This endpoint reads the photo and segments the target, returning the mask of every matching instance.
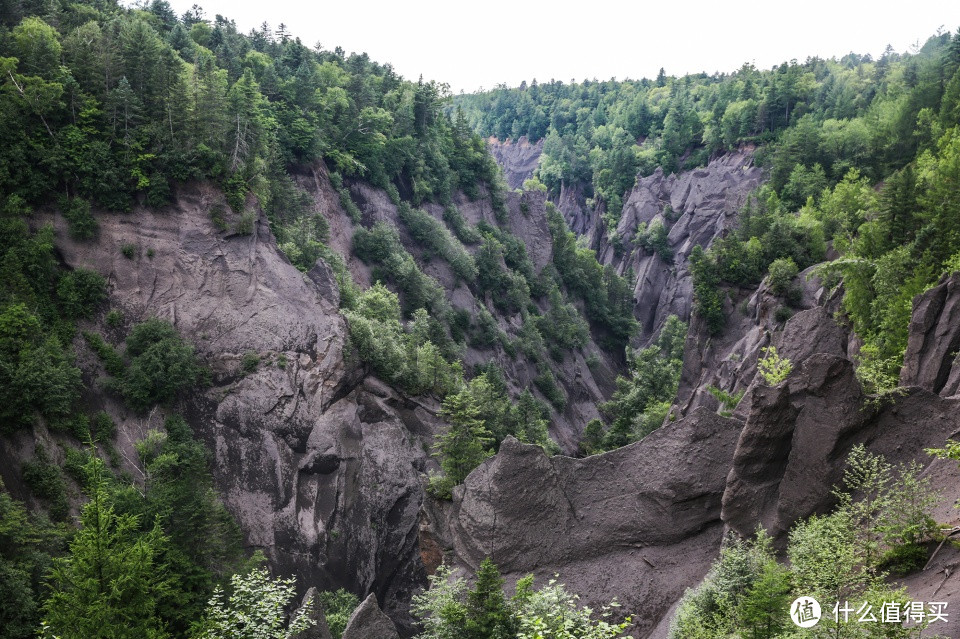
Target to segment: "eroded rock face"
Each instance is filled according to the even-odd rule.
[[[960,393],[960,314],[960,273],[953,273],[952,276],[945,276],[938,285],[915,299],[908,344],[900,379],[900,386],[917,386],[946,397]]]
[[[508,185],[512,189],[520,188],[524,181],[532,177],[538,166],[543,147],[543,139],[531,143],[525,135],[514,141],[509,139],[502,142],[495,137],[487,138],[487,149],[503,169],[505,179]]]
[[[380,610],[375,596],[371,594],[353,612],[342,635],[342,639],[399,639],[398,632],[391,620]]]
[[[701,579],[721,541],[720,501],[740,424],[707,411],[697,411],[693,416],[668,425],[632,446],[584,459],[545,456],[539,448],[507,439],[497,456],[477,468],[455,494],[452,506],[435,505],[432,517],[458,565],[472,571],[488,555],[512,580],[530,571],[539,577],[538,585],[555,573],[588,604],[602,604],[615,597],[629,610],[638,614],[637,629],[650,629],[689,585]]]
[[[560,363],[551,359],[547,363],[568,400],[562,410],[551,415],[551,435],[566,453],[577,451],[580,433],[587,422],[599,416],[597,405],[608,399],[614,388],[616,375],[623,370],[622,354],[605,352],[590,339],[583,349],[568,353]],[[423,272],[433,277],[448,291],[448,298],[453,308],[465,311],[476,321],[480,307],[485,307],[505,334],[516,337],[524,320],[519,313],[505,314],[498,310],[492,293],[478,295],[459,279],[445,260],[427,256],[400,221],[398,211],[385,192],[362,183],[351,186],[354,198],[363,215],[363,223],[368,226],[382,222],[394,227],[406,249],[421,261]],[[553,261],[553,245],[546,217],[546,196],[538,192],[517,193],[506,192],[507,215],[499,221],[486,195],[472,201],[461,194],[454,198],[454,203],[466,220],[475,225],[483,222],[495,226],[501,225],[522,242],[537,274]],[[468,369],[494,362],[504,371],[509,391],[515,396],[528,389],[542,400],[547,401],[532,381],[541,373],[537,363],[528,358],[509,354],[500,343],[489,346],[468,345],[463,359]],[[444,207],[427,203],[422,208],[438,220],[443,220]],[[474,254],[479,245],[466,245],[465,249]],[[540,311],[546,312],[548,305],[542,301]],[[587,358],[594,355],[592,365],[587,366]]]
[[[736,216],[749,193],[761,183],[762,171],[753,165],[753,152],[747,149],[721,156],[703,168],[665,176],[660,168],[650,176],[638,179],[632,191],[627,195],[616,231],[617,242],[611,243],[602,216],[594,215],[588,238],[601,263],[614,265],[622,275],[631,269],[636,279],[634,287],[635,315],[640,322],[643,342],[657,334],[668,316],[673,314],[686,321],[691,317],[692,283],[686,261],[694,246],[707,246],[735,226]],[[661,222],[669,229],[668,241],[673,253],[673,261],[665,261],[659,256],[632,244],[639,230],[654,222]]]
[[[439,426],[434,405],[425,407],[405,399],[343,359],[347,328],[337,309],[338,293],[328,269],[321,263],[308,274],[299,273],[278,250],[264,218],[255,219],[251,235],[233,234],[228,211],[226,232],[216,228],[209,211],[224,205],[221,194],[206,185],[188,185],[177,192],[174,206],[158,211],[139,209],[128,215],[98,214],[100,232],[96,242],[72,242],[61,219],[48,217],[56,225],[57,245],[67,265],[94,269],[109,278],[110,307],[121,310],[129,325],[152,315],[167,319],[193,344],[212,372],[213,385],[177,407],[214,454],[213,471],[218,491],[244,530],[250,547],[263,549],[277,573],[296,576],[301,587],[345,588],[360,594],[376,592],[404,627],[410,623],[406,610],[410,594],[424,579],[417,541],[418,515],[423,496],[420,477],[429,456],[424,445]],[[143,437],[143,419],[106,400],[120,427],[120,444]],[[245,374],[239,366],[244,353],[257,353],[261,362],[255,371]],[[121,254],[123,245],[137,247],[132,261]]]

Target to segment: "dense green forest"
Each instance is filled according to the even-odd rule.
[[[177,399],[210,383],[210,374],[190,343],[169,322],[106,311],[107,281],[95,271],[66,268],[58,256],[52,227],[35,224],[36,210],[58,211],[77,242],[96,240],[99,216],[170,205],[178,184],[201,179],[220,186],[234,215],[213,208],[210,219],[224,232],[249,234],[260,209],[290,262],[307,272],[322,258],[336,274],[352,352],[373,373],[407,395],[432,395],[449,427],[433,444],[441,472],[430,475],[428,491],[442,500],[509,435],[556,453],[549,420],[568,405],[554,366],[593,340],[616,357],[635,334],[631,276],[597,263],[549,201],[545,206],[553,262],[537,272],[523,242],[506,230],[507,194],[481,136],[546,138],[538,179],[518,200],[522,212],[566,185],[582,186],[613,229],[636,175],[690,168],[744,144],[757,145],[756,160],[769,168],[770,180],[743,209],[736,232],[690,257],[697,314],[712,333],[724,331],[724,295],[765,280],[789,307],[798,272],[838,252],[819,272],[831,284],[843,283],[846,315],[863,341],[859,373],[871,392],[896,387],[913,297],[960,261],[960,35],[939,34],[914,53],[787,63],[766,72],[747,66],[730,75],[527,86],[450,99],[444,84],[404,79],[366,55],[310,48],[282,28],[239,33],[233,21],[194,9],[179,17],[164,0],[122,7],[114,0],[0,0],[0,354],[0,436],[13,438],[42,424],[58,451],[38,444],[19,472],[37,508],[34,512],[0,488],[0,637],[194,637],[289,636],[310,623],[292,612],[293,583],[270,577],[214,491],[209,452],[173,408]],[[538,589],[522,578],[508,600],[494,564],[483,563],[471,588],[442,570],[414,605],[427,637],[614,637],[626,626],[610,608],[593,617],[558,583]],[[584,433],[584,455],[622,446],[660,426],[677,391],[686,324],[673,317],[651,347],[627,354],[628,374],[616,380],[617,391]],[[678,622],[712,637],[764,618],[791,580],[762,539],[727,550],[706,584],[685,599]],[[852,588],[874,588],[882,573],[914,560],[928,521],[918,513],[919,532],[881,538],[860,519],[909,498],[924,503],[924,485],[911,495],[890,494],[870,511],[841,497],[840,513],[802,524],[790,543],[815,547],[839,536],[874,539],[876,552]],[[301,169],[322,164],[354,226],[350,251],[372,270],[374,284],[363,291],[328,242],[331,229],[293,178]],[[165,407],[164,427],[147,431],[126,459],[116,445],[117,426],[107,412],[84,413],[82,397],[102,391],[137,415]],[[504,371],[493,363],[465,371],[462,355],[471,347],[525,359],[537,370],[530,389],[511,397]],[[362,182],[383,190],[397,208],[399,226],[364,223],[350,187]],[[453,306],[441,284],[423,269],[424,255],[443,261],[482,303],[474,314]],[[319,594],[335,637],[358,602],[353,593],[337,591]],[[470,224],[454,203],[460,197],[489,201],[498,223]],[[94,353],[105,375],[88,389],[72,351],[80,343]],[[666,259],[665,226],[643,239]],[[732,590],[721,577],[731,570],[748,575]],[[853,463],[893,472],[876,459],[856,458]],[[261,364],[253,352],[241,364],[247,374]],[[443,207],[442,222],[423,210],[428,203]],[[509,335],[490,310],[511,321]],[[239,617],[256,617],[261,625],[236,623]],[[404,246],[401,231],[418,245]]]
[[[551,236],[564,258],[536,273],[521,241],[496,224],[469,225],[452,201],[456,194],[489,201],[501,223],[507,213],[499,169],[464,119],[445,116],[446,86],[431,82],[410,82],[364,55],[310,48],[281,28],[262,27],[244,35],[224,16],[206,17],[198,6],[178,17],[164,0],[123,7],[112,0],[4,2],[0,5],[0,229],[0,422],[5,437],[45,425],[58,451],[39,446],[21,470],[25,485],[42,509],[34,513],[2,491],[0,637],[50,637],[237,636],[230,615],[257,614],[277,633],[301,627],[302,619],[283,630],[293,587],[258,571],[262,557],[245,555],[241,532],[213,492],[208,453],[176,415],[136,444],[136,459],[123,459],[115,441],[117,428],[108,413],[85,414],[80,400],[87,392],[104,392],[141,416],[209,383],[211,374],[171,324],[152,318],[135,324],[116,309],[105,313],[106,280],[94,271],[67,269],[58,258],[52,228],[31,223],[36,209],[55,209],[66,219],[73,240],[95,242],[100,214],[129,214],[135,205],[159,209],[171,203],[178,184],[196,179],[221,187],[232,214],[214,205],[210,220],[225,233],[250,234],[258,208],[265,212],[282,251],[303,272],[324,258],[336,273],[352,349],[368,369],[406,393],[438,396],[451,429],[434,447],[443,472],[431,478],[431,491],[442,499],[508,435],[557,451],[547,431],[551,414],[567,402],[550,366],[585,344],[592,330],[609,349],[620,351],[635,329],[627,283],[578,246],[558,215],[551,224]],[[359,180],[384,190],[399,209],[399,221],[418,245],[446,262],[477,296],[492,298],[498,312],[519,318],[520,334],[508,336],[484,307],[476,318],[451,306],[442,287],[400,242],[397,228],[380,224],[365,229],[348,187]],[[311,206],[292,175],[320,162],[326,166],[340,202],[356,226],[352,251],[374,268],[376,284],[366,291],[355,285],[343,257],[328,247],[329,225]],[[527,391],[510,398],[503,372],[495,365],[467,372],[460,362],[467,344],[525,358],[537,365],[536,387],[549,404]],[[343,592],[320,594],[331,628],[338,634],[357,599]],[[105,376],[86,389],[72,349],[79,339],[97,356]],[[419,208],[428,202],[445,206],[443,224]],[[260,358],[250,352],[241,363],[245,373],[258,369]],[[136,247],[124,245],[122,255],[133,260]],[[72,524],[80,502],[79,528]]]
[[[844,283],[844,309],[855,331],[865,342],[860,355],[860,377],[870,391],[881,392],[896,387],[906,342],[912,298],[936,282],[943,272],[960,267],[960,196],[956,189],[960,172],[960,34],[940,33],[913,52],[900,54],[888,49],[879,59],[851,54],[840,59],[791,61],[764,71],[746,65],[735,73],[670,77],[662,73],[654,80],[532,84],[457,97],[457,109],[484,136],[544,138],[544,150],[537,176],[555,197],[562,185],[583,185],[603,212],[612,233],[636,176],[648,174],[659,167],[668,172],[704,165],[710,157],[748,145],[758,146],[755,160],[769,170],[769,181],[752,196],[739,217],[737,230],[705,251],[696,247],[689,260],[694,279],[696,311],[712,333],[722,332],[726,320],[723,301],[731,289],[756,286],[768,276],[773,292],[784,299],[783,317],[788,317],[798,271],[823,262],[831,248],[841,256],[819,269],[828,284]]]

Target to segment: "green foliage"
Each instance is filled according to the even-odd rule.
[[[122,357],[113,346],[106,342],[102,336],[98,334],[90,332],[84,332],[83,336],[88,345],[98,357],[101,361],[107,373],[116,378],[121,378],[125,373],[126,365]]]
[[[83,507],[79,530],[71,542],[69,555],[54,562],[51,574],[51,593],[44,605],[44,636],[55,636],[63,638],[166,637],[167,633],[157,611],[158,601],[166,595],[171,587],[162,557],[162,549],[168,541],[157,523],[142,533],[140,519],[135,515],[117,514],[109,497],[100,459],[92,458],[89,469],[89,502]]]
[[[797,264],[789,257],[775,259],[769,266],[769,282],[772,292],[777,295],[785,295],[792,283],[798,272]]]
[[[254,351],[246,351],[241,358],[241,369],[246,375],[256,371],[261,361],[259,354]]]
[[[493,443],[493,439],[481,416],[482,410],[475,396],[466,389],[461,392],[449,395],[443,402],[441,414],[450,424],[449,429],[438,437],[434,447],[445,477],[455,485],[460,484],[473,469],[493,454],[489,447]]]
[[[333,639],[340,639],[352,613],[360,602],[356,595],[341,588],[334,591],[324,591],[319,593],[318,599]]]
[[[166,419],[163,431],[149,430],[146,438],[135,445],[137,469],[141,481],[134,484],[118,483],[113,489],[112,496],[117,512],[138,518],[143,534],[156,524],[169,540],[161,550],[160,556],[173,587],[157,602],[157,611],[171,632],[181,635],[200,618],[215,586],[243,567],[244,545],[242,533],[217,496],[209,469],[210,456],[203,444],[196,440],[185,421],[177,416]]]
[[[429,316],[424,309],[418,309],[405,329],[402,323],[399,301],[396,295],[379,282],[358,296],[354,309],[343,312],[348,321],[351,342],[361,358],[379,377],[413,394],[430,393],[443,396],[457,387],[462,377],[462,370],[458,361],[451,362],[451,353],[445,352],[443,347],[448,345],[445,329]]]
[[[67,490],[60,467],[52,462],[44,447],[38,443],[35,452],[33,461],[25,462],[22,467],[23,479],[34,495],[42,499],[48,505],[51,516],[57,519],[65,519],[68,509]]]
[[[712,385],[708,385],[706,390],[717,399],[719,403],[718,412],[721,416],[729,417],[739,404],[745,392],[745,388],[738,393],[732,394]]]
[[[128,243],[121,246],[121,252],[124,257],[131,260],[135,257],[137,251],[137,247],[133,244]]]
[[[69,232],[72,238],[79,240],[89,240],[96,236],[98,228],[97,222],[91,212],[89,202],[81,198],[75,198],[69,199],[65,198],[60,201],[60,209],[69,226]]]
[[[106,280],[98,273],[85,269],[76,269],[63,275],[58,282],[57,294],[61,307],[66,315],[71,318],[82,318],[89,317],[100,303],[106,298]]]
[[[761,349],[761,356],[758,360],[758,371],[768,386],[776,386],[785,380],[792,371],[792,363],[789,359],[780,357],[775,346],[769,346]]]
[[[387,280],[395,284],[402,294],[404,312],[409,315],[419,308],[427,309],[432,315],[440,317],[446,314],[448,307],[444,291],[437,281],[423,273],[414,259],[401,244],[396,229],[383,222],[378,222],[369,230],[361,227],[356,230],[353,237],[353,249],[356,255],[365,262],[379,266]]]
[[[442,564],[430,579],[430,588],[414,597],[411,609],[422,621],[423,631],[417,636],[421,639],[487,639],[495,637],[515,637],[522,639],[549,637],[559,639],[612,639],[620,635],[630,624],[630,617],[618,623],[611,623],[616,601],[595,613],[592,609],[578,607],[577,598],[553,579],[542,589],[534,589],[532,575],[518,580],[513,598],[507,599],[502,589],[503,580],[493,562],[487,557],[478,570],[474,587],[469,590],[463,578],[453,578],[449,567]]]
[[[22,503],[12,498],[0,481],[0,623],[4,636],[13,639],[25,639],[35,637],[40,623],[41,607],[41,595],[45,593],[44,582],[52,561],[51,555],[60,553],[65,547],[65,529],[61,526],[54,527],[47,519],[29,513]]]
[[[629,355],[630,377],[618,376],[616,381],[617,389],[610,400],[600,406],[602,413],[610,419],[610,425],[603,436],[601,448],[607,450],[620,447],[642,438],[660,426],[676,393],[679,384],[687,326],[675,316],[669,316],[653,345]],[[590,452],[599,452],[595,444],[589,444]]]
[[[698,316],[702,318],[711,335],[716,335],[721,332],[725,324],[725,317],[723,311],[722,291],[719,287],[720,281],[715,261],[699,246],[695,246],[689,257],[689,261],[693,282],[694,304],[694,310]]]
[[[201,377],[202,369],[195,356],[193,347],[183,340],[169,322],[153,317],[133,327],[126,340],[126,353],[130,361],[119,384],[125,400],[135,410],[144,412],[155,404],[170,401],[180,392],[197,384]]]
[[[673,259],[673,251],[669,244],[668,237],[668,229],[661,220],[654,220],[650,225],[638,229],[633,241],[638,246],[652,253],[657,254],[665,263],[672,263]]]
[[[567,399],[562,389],[558,386],[554,374],[548,369],[544,369],[533,380],[535,386],[558,412],[562,412],[565,408]]]
[[[81,387],[80,371],[73,364],[71,354],[62,347],[59,339],[45,330],[44,322],[20,303],[5,306],[0,313],[0,378],[0,421],[5,432],[31,424],[38,415],[53,421],[66,419],[72,411]]]
[[[295,596],[294,579],[272,579],[266,569],[253,569],[247,574],[236,574],[231,577],[229,595],[222,589],[218,587],[209,601],[202,629],[198,636],[204,639],[292,639],[315,624],[304,609],[288,620],[285,611]]]
[[[618,276],[610,266],[602,267],[591,250],[578,248],[573,233],[569,231],[560,213],[551,203],[547,202],[546,210],[553,246],[553,263],[563,283],[569,292],[583,300],[587,318],[607,334],[599,341],[614,351],[623,347],[636,330],[637,324],[633,316],[633,298],[629,277]]]
[[[122,325],[124,321],[124,317],[122,312],[115,309],[108,312],[105,319],[107,325],[111,328],[118,328]]]
[[[477,276],[477,267],[472,257],[456,237],[447,229],[445,225],[421,209],[416,209],[405,203],[401,203],[398,209],[400,219],[420,246],[440,256],[448,262],[456,275],[461,279],[469,283],[474,281]]]
[[[718,639],[729,636],[737,629],[747,630],[751,637],[773,637],[789,623],[787,612],[790,574],[787,570],[778,566],[773,553],[772,541],[761,528],[753,540],[744,541],[731,537],[726,540],[719,557],[700,586],[687,592],[682,599],[670,628],[669,639],[693,637],[700,639]],[[764,632],[769,626],[773,632]]]
[[[852,450],[848,458],[842,491],[838,489],[834,493],[842,507],[850,512],[852,523],[859,528],[860,542],[869,561],[874,563],[886,561],[892,564],[907,560],[917,551],[912,547],[938,537],[938,527],[929,514],[938,501],[939,493],[935,490],[929,477],[921,477],[923,469],[918,463],[891,465],[880,456],[869,453],[860,445]],[[860,495],[859,500],[852,500],[851,494]]]
[[[443,219],[450,227],[458,239],[465,244],[475,244],[480,242],[482,238],[481,234],[472,226],[469,223],[457,207],[451,204],[446,206],[443,213]]]
[[[760,529],[755,541],[728,540],[703,584],[684,595],[670,628],[670,638],[720,639],[732,636],[769,639],[792,636],[788,605],[797,595],[812,596],[821,602],[849,602],[855,610],[865,603],[877,612],[884,602],[905,603],[907,593],[888,584],[886,570],[917,571],[927,560],[923,543],[936,534],[936,525],[928,515],[938,498],[928,479],[921,480],[919,465],[891,467],[882,457],[867,453],[861,445],[850,453],[842,491],[839,487],[833,492],[839,503],[831,514],[816,515],[797,523],[790,532],[787,553],[789,565],[778,564],[773,553],[772,540]],[[854,615],[845,623],[842,614],[838,623],[827,607],[812,636],[835,637],[922,637],[923,625],[857,623]]]

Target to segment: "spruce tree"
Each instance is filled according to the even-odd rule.
[[[481,564],[476,575],[477,579],[474,587],[467,595],[467,618],[465,627],[467,639],[504,639],[515,636],[516,630],[512,612],[508,606],[503,591],[504,581],[497,567],[488,556]]]
[[[69,555],[56,561],[51,574],[51,594],[44,606],[45,616],[43,624],[45,635],[66,639],[162,639],[169,636],[157,612],[157,602],[171,589],[166,577],[166,567],[157,560],[167,540],[158,524],[146,533],[141,532],[139,517],[125,514],[117,514],[109,498],[101,459],[93,457],[88,465],[90,501],[84,506],[81,516],[81,527],[70,545]]]
[[[493,440],[490,432],[480,417],[480,407],[470,391],[466,389],[458,393],[448,396],[442,406],[441,414],[449,420],[451,425],[449,430],[438,438],[436,449],[441,458],[441,467],[446,477],[455,484],[461,484],[469,473],[493,453],[489,448]]]

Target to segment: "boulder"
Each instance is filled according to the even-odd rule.
[[[342,639],[399,639],[399,635],[392,621],[380,610],[375,596],[371,593],[353,612],[342,635]]]

